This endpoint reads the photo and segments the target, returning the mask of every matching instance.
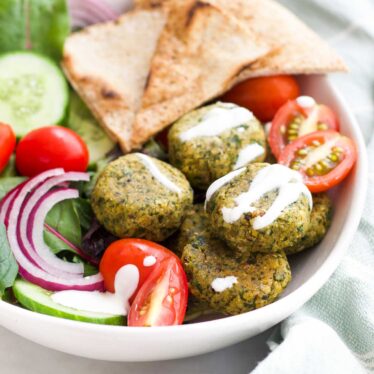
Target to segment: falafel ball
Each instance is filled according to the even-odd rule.
[[[244,259],[238,259],[232,256],[232,251],[212,233],[209,226],[204,225],[208,220],[204,213],[199,212],[195,217],[196,227],[188,242],[183,249],[182,262],[188,278],[190,293],[197,299],[208,304],[215,311],[226,314],[233,315],[249,311],[266,305],[274,301],[286,287],[291,279],[291,271],[286,257],[283,251],[281,252],[265,254],[261,253],[253,253]]]
[[[311,197],[310,193],[301,180],[301,175],[285,166],[276,164],[256,163],[236,171],[215,182],[220,188],[216,189],[213,184],[206,195],[212,195],[207,202],[207,210],[212,228],[216,235],[224,241],[239,257],[254,252],[276,252],[296,245],[306,233],[310,225]],[[283,207],[275,214],[277,209],[282,202],[278,199],[281,187],[277,187],[277,179],[281,179],[285,174],[296,180],[290,184],[286,183],[285,187],[291,190],[283,189],[281,200],[287,199],[287,195],[295,194],[296,199]],[[266,176],[270,173],[275,173],[270,175],[271,181],[260,182],[257,176]],[[248,195],[257,197],[252,201],[248,202]],[[259,221],[265,222],[267,219],[267,224],[259,225]],[[267,190],[268,186],[273,184],[274,188]],[[214,193],[210,191],[213,187]],[[224,178],[227,183],[223,183]]]
[[[195,204],[187,210],[185,216],[181,225],[177,232],[176,232],[166,241],[165,246],[171,250],[180,257],[182,256],[183,250],[193,236],[205,231],[209,224],[209,220],[205,212],[203,204]]]
[[[297,253],[315,246],[323,239],[331,224],[332,218],[332,201],[326,193],[321,193],[313,195],[313,207],[310,220],[310,225],[305,235],[295,246],[289,247],[285,249],[285,253],[289,255]]]
[[[94,212],[98,220],[109,232],[118,237],[134,237],[157,241],[164,240],[177,230],[183,220],[186,210],[192,205],[193,197],[193,192],[187,180],[181,172],[170,165],[166,163],[140,153],[134,153],[122,157],[110,163],[101,173],[93,190],[91,201]]]
[[[185,115],[172,126],[168,136],[169,144],[169,155],[171,163],[184,173],[194,188],[203,190],[207,189],[212,182],[233,170],[252,162],[259,162],[264,160],[266,156],[266,139],[264,130],[261,124],[250,111],[234,104],[217,102],[217,103],[200,108]]]

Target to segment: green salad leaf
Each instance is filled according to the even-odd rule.
[[[66,0],[0,0],[0,53],[27,49],[44,54],[58,61],[60,60],[65,39],[70,34],[70,23]]]
[[[15,158],[15,154],[13,154],[9,160],[8,163],[4,169],[0,174],[0,178],[14,177],[18,175],[16,168]]]
[[[18,273],[18,266],[16,261],[10,248],[7,236],[5,227],[3,223],[0,223],[0,297],[3,297],[5,290],[13,285]]]
[[[44,239],[46,243],[54,254],[67,250],[76,253],[74,246],[79,248],[81,246],[83,235],[87,232],[90,227],[93,216],[91,207],[88,201],[79,197],[78,199],[62,201],[50,210],[46,218],[46,223],[60,234],[66,241],[60,239],[52,233],[47,230],[44,231]],[[67,242],[71,243],[73,245],[69,245]]]
[[[11,190],[15,187],[23,182],[23,181],[27,179],[24,177],[19,177],[14,176],[10,177],[6,177],[0,178],[0,200]]]

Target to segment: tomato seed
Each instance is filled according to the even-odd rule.
[[[302,148],[303,149],[299,149],[296,153],[297,153],[297,155],[301,156],[305,156],[309,153],[308,152],[307,150]]]
[[[317,126],[318,130],[322,131],[327,130],[328,130],[328,125],[324,123],[319,123]]]

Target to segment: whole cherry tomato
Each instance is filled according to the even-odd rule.
[[[299,96],[299,92],[300,92],[298,84],[293,77],[286,75],[281,75],[277,76],[263,77],[249,79],[235,86],[222,97],[222,101],[231,102],[247,108],[252,111],[259,120],[265,122],[271,121],[280,107],[285,104],[288,100],[292,100]]]
[[[0,124],[0,173],[3,171],[7,164],[13,152],[16,145],[16,137],[12,129],[9,125],[1,123]]]
[[[87,146],[81,138],[74,132],[70,129],[58,126],[47,126],[32,131],[25,136],[19,143],[16,150],[16,167],[21,175],[32,177],[46,170],[57,168],[62,168],[66,171],[86,171],[89,160],[89,154]]]

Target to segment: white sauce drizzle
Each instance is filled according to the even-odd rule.
[[[264,154],[264,148],[260,145],[257,143],[253,143],[248,145],[241,150],[240,151],[236,162],[233,169],[235,170],[244,166],[251,162],[263,154]]]
[[[238,169],[229,173],[213,182],[209,187],[206,193],[206,196],[205,205],[207,204],[215,192],[216,192],[222,187],[228,183],[237,176],[241,174],[245,169],[244,167],[239,169]]]
[[[147,267],[153,266],[156,262],[157,261],[155,257],[153,256],[148,256],[144,258],[143,263],[144,266]]]
[[[316,105],[316,102],[312,97],[308,96],[299,96],[296,100],[297,103],[300,107],[305,108],[310,108]]]
[[[178,194],[181,194],[182,190],[174,183],[163,174],[161,172],[159,169],[150,157],[144,154],[138,153],[138,157],[140,158],[142,162],[152,175],[159,182],[168,189]]]
[[[252,212],[256,210],[252,205],[268,192],[278,189],[278,194],[272,205],[264,215],[255,218],[253,222],[253,227],[256,231],[269,225],[276,220],[285,208],[299,199],[300,194],[304,194],[309,200],[310,209],[312,209],[312,197],[310,192],[303,183],[301,174],[282,165],[274,164],[266,167],[260,170],[252,182],[247,192],[242,193],[234,199],[237,207],[231,208],[222,208],[222,212],[223,218],[226,223],[232,223],[238,220],[245,213]]]
[[[207,137],[219,135],[225,131],[239,126],[249,121],[253,118],[253,114],[248,109],[240,107],[227,103],[220,103],[220,106],[212,108],[209,112],[206,113],[202,119],[202,121],[195,126],[187,130],[179,135],[180,140],[184,142],[199,137]]]
[[[56,292],[51,297],[53,301],[61,305],[83,311],[89,312],[104,313],[110,315],[127,315],[130,307],[129,300],[137,288],[139,281],[139,271],[137,267],[131,263],[120,268],[116,273],[114,286],[115,288],[115,293],[94,291],[83,291],[71,290]]]
[[[211,286],[212,287],[214,291],[219,293],[224,291],[225,290],[230,288],[235,284],[237,283],[237,277],[233,276],[227,276],[223,278],[216,278],[212,281]]]

